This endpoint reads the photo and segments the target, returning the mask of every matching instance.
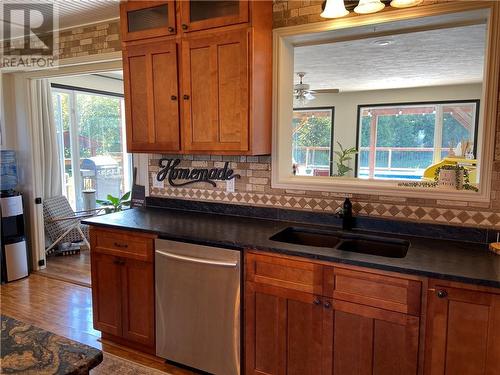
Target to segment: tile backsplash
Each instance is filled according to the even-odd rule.
[[[294,209],[321,212],[334,212],[343,203],[344,197],[348,195],[353,198],[353,209],[356,215],[370,216],[395,219],[490,228],[495,227],[500,228],[500,210],[497,206],[498,202],[480,203],[413,198],[368,195],[360,194],[347,194],[301,190],[276,189],[271,187],[271,164],[269,156],[227,156],[193,155],[151,155],[149,160],[150,196],[158,197],[184,199],[204,201]],[[178,167],[197,168],[205,168],[222,167],[227,160],[234,172],[242,176],[235,183],[235,192],[226,192],[226,183],[219,181],[215,188],[205,183],[196,183],[182,187],[173,187],[167,184],[160,186],[155,180],[159,167],[159,160],[163,157],[178,158],[183,159]],[[496,162],[495,182],[500,182],[500,162]]]

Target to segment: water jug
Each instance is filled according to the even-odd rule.
[[[4,191],[16,189],[15,188],[18,182],[17,175],[17,169],[16,156],[15,151],[11,150],[1,150],[0,159],[0,190]]]

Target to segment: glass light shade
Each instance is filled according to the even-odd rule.
[[[337,18],[345,16],[350,13],[349,12],[345,7],[344,0],[327,0],[326,5],[323,11],[320,15],[321,17],[326,18]]]
[[[355,12],[359,14],[365,14],[374,13],[382,10],[385,6],[386,5],[379,0],[360,0],[358,4],[354,9],[354,13]]]
[[[390,4],[392,7],[399,8],[403,8],[415,6],[420,4],[424,1],[422,0],[392,0]]]

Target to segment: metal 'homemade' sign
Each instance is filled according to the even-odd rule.
[[[156,177],[158,181],[162,181],[167,180],[171,186],[182,186],[198,182],[203,182],[211,184],[214,188],[216,185],[215,180],[229,180],[242,177],[238,174],[234,174],[234,170],[229,168],[229,162],[226,161],[223,168],[210,168],[212,169],[204,168],[177,168],[181,161],[180,159],[172,159],[162,158],[159,162],[160,169]],[[176,180],[180,180],[184,182],[176,182]]]

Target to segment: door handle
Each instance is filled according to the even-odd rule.
[[[204,259],[186,256],[171,253],[158,250],[156,250],[156,253],[165,257],[181,261],[199,264],[226,267],[233,268],[237,266],[239,262],[228,262],[213,260]]]

